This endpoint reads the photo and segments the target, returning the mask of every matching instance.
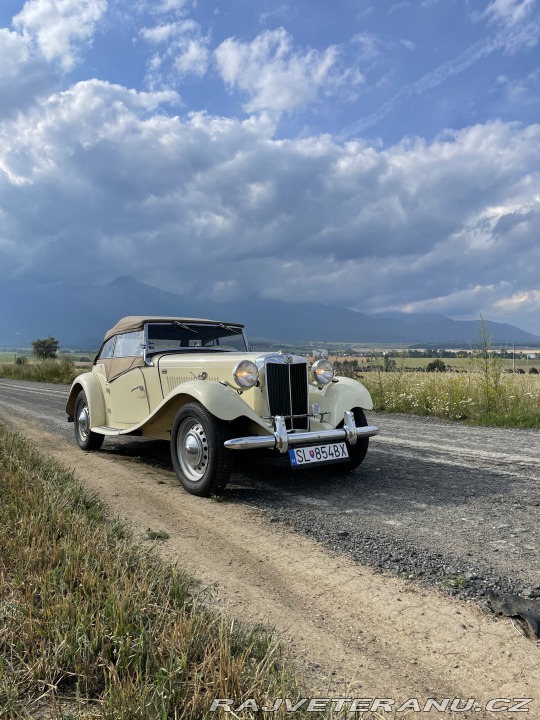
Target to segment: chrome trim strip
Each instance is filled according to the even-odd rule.
[[[344,428],[311,432],[299,432],[285,433],[286,437],[283,437],[284,419],[280,416],[275,416],[275,431],[273,435],[263,436],[251,436],[229,440],[224,443],[225,447],[232,450],[267,449],[276,449],[282,454],[286,454],[289,447],[317,442],[348,441],[351,445],[355,444],[358,437],[371,437],[379,434],[379,427],[370,425],[361,427],[356,427],[353,414],[347,411],[344,418]],[[352,424],[347,417],[348,412],[352,417]],[[354,441],[350,441],[354,427]]]

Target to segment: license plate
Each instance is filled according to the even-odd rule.
[[[344,462],[349,459],[348,449],[345,442],[339,442],[326,445],[309,446],[297,448],[291,448],[288,451],[292,468],[296,468],[308,465],[314,465],[318,464]]]

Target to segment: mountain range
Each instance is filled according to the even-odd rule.
[[[61,284],[39,291],[23,285],[4,285],[0,287],[0,346],[29,347],[33,339],[50,335],[59,339],[63,348],[94,349],[99,347],[105,332],[122,317],[128,315],[166,315],[209,318],[230,322],[243,322],[249,339],[288,343],[295,342],[394,343],[406,345],[442,344],[448,347],[467,345],[477,340],[479,321],[457,321],[440,314],[422,313],[386,313],[370,315],[335,305],[320,303],[287,303],[283,301],[249,298],[244,301],[221,302],[168,292],[128,277],[120,277],[105,285],[79,285]],[[498,344],[513,343],[540,346],[540,337],[508,324],[485,321],[491,335]]]

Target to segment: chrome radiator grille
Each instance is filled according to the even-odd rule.
[[[266,382],[270,414],[274,416],[281,415],[285,417],[287,430],[293,429],[304,430],[308,429],[308,391],[307,366],[305,362],[289,364],[266,362]]]

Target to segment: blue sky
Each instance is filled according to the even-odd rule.
[[[338,303],[369,312],[392,310],[442,312],[456,318],[487,318],[511,322],[540,334],[540,11],[537,0],[444,0],[307,2],[151,0],[3,0],[0,9],[0,282],[39,285],[50,282],[105,283],[124,273],[172,291],[230,299],[261,297]]]

